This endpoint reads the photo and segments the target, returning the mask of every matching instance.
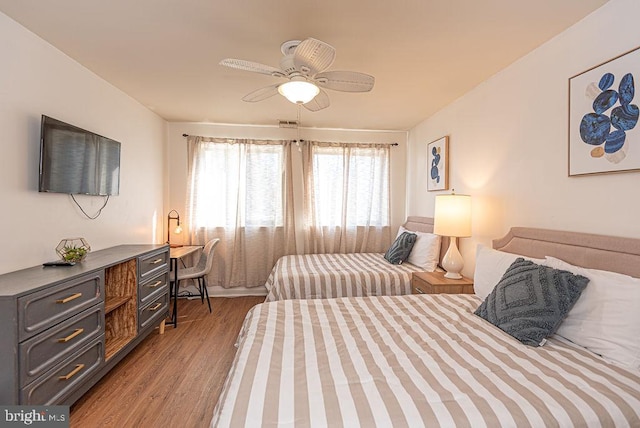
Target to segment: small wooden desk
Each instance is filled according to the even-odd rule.
[[[173,310],[171,315],[171,319],[167,324],[171,325],[175,328],[177,328],[177,322],[178,318],[177,311],[177,302],[178,280],[178,260],[183,258],[203,248],[200,246],[182,246],[180,247],[174,247],[170,248],[170,269],[173,273],[173,278],[170,278],[171,283],[170,292],[170,297],[173,298]]]

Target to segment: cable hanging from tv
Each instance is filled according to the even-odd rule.
[[[110,195],[106,195],[104,203],[101,208],[97,211],[97,213],[92,216],[88,215],[75,198],[73,194],[70,194],[70,197],[80,210],[88,219],[93,220],[98,218],[102,212],[102,211],[106,206],[109,200]]]

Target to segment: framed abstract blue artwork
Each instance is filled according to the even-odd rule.
[[[640,170],[640,134],[638,101],[635,97],[635,87],[640,77],[640,47],[592,68],[569,79],[569,176]]]
[[[427,149],[427,191],[447,190],[449,185],[448,180],[448,137],[446,136],[428,144]]]

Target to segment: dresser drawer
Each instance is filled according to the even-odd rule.
[[[19,345],[20,361],[20,386],[26,385],[97,337],[102,334],[104,323],[104,313],[102,305],[95,306],[25,341]]]
[[[167,249],[160,251],[145,255],[138,258],[139,272],[139,278],[142,279],[159,272],[161,269],[168,270],[169,260],[169,254]]]
[[[139,331],[141,331],[148,326],[168,315],[168,306],[169,300],[168,293],[165,293],[154,300],[149,304],[140,309],[139,320]]]
[[[99,369],[100,365],[104,358],[104,336],[101,336],[72,356],[68,360],[52,369],[20,391],[20,400],[21,404],[40,405],[50,405],[62,403],[65,397],[72,392],[75,387],[81,383]]]
[[[169,278],[168,280],[169,272],[165,272],[158,275],[144,280],[139,286],[138,294],[140,306],[144,306],[155,297],[162,293],[166,293],[168,290]]]
[[[103,271],[88,274],[56,285],[22,297],[18,299],[18,311],[19,337],[20,341],[24,340],[104,300],[104,282]]]

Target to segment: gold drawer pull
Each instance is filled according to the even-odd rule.
[[[56,300],[56,303],[63,304],[68,303],[68,302],[76,299],[82,296],[82,293],[76,293],[63,299],[60,299]]]
[[[83,369],[86,366],[83,364],[77,364],[75,368],[70,372],[66,375],[62,376],[59,376],[59,380],[68,380],[71,378]]]
[[[147,285],[147,287],[152,288],[154,288],[162,284],[164,282],[160,280],[156,281],[155,283]]]
[[[59,338],[57,341],[60,343],[65,343],[69,341],[79,335],[83,333],[84,329],[82,328],[78,328],[72,333],[68,336],[63,338]]]
[[[151,262],[149,263],[151,264],[157,264],[163,262],[164,259],[162,258],[160,258],[155,260]]]
[[[159,309],[162,305],[162,303],[160,302],[158,303],[154,306],[149,308],[149,311],[155,311]]]
[[[414,287],[414,290],[419,294],[425,294],[425,292],[423,290],[418,287]]]

